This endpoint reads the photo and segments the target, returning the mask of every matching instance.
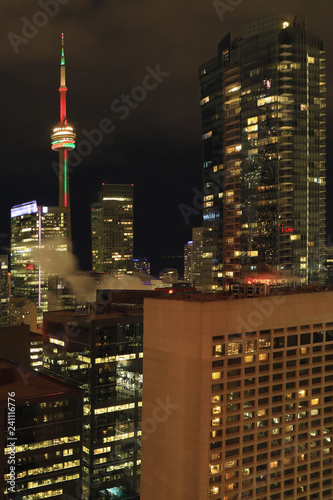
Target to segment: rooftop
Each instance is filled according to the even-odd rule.
[[[15,399],[25,398],[25,399],[43,395],[47,396],[66,393],[75,392],[78,390],[77,388],[54,378],[40,373],[30,368],[21,365],[6,359],[0,359],[0,401],[7,401],[9,391],[15,393]]]
[[[220,292],[192,293],[188,293],[184,295],[179,295],[169,294],[162,296],[158,296],[148,297],[155,299],[173,300],[196,301],[205,302],[227,300],[245,299],[256,298],[267,296],[282,295],[293,295],[314,293],[323,292],[333,292],[333,286],[323,285],[324,286],[314,285],[310,285],[292,288],[286,287],[275,287],[270,290],[270,287],[263,284],[259,284],[255,285],[243,285],[248,287],[248,290],[259,289],[264,292],[256,295],[252,293],[233,293],[230,291]]]

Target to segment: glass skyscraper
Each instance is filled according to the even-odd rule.
[[[133,272],[133,185],[129,184],[103,184],[101,190],[98,194],[98,202],[92,204],[91,208],[92,252],[92,267],[94,272],[104,272],[113,273],[116,275]]]
[[[13,297],[26,297],[37,304],[38,321],[41,321],[42,313],[48,310],[52,299],[57,297],[50,291],[50,275],[56,276],[54,251],[59,252],[67,252],[68,243],[65,222],[65,213],[64,209],[57,207],[38,206],[36,200],[12,207],[11,214],[11,258],[12,292]],[[46,251],[53,252],[48,254]]]
[[[88,309],[84,312],[64,311],[47,312],[44,316],[44,331],[45,335],[43,369],[44,373],[80,387],[84,391],[83,414],[83,498],[105,500],[110,499],[137,500],[139,496],[141,453],[141,435],[143,336],[143,324],[142,309],[128,306],[132,296],[128,295],[124,301],[127,305],[108,311],[104,310],[96,314]],[[100,307],[102,302],[94,306]]]
[[[200,67],[200,85],[203,135],[204,197],[203,224],[204,228],[203,269],[203,282],[205,290],[220,290],[230,283],[245,280],[251,272],[281,272],[290,277],[297,276],[302,283],[322,283],[324,279],[323,257],[326,225],[325,148],[326,141],[325,84],[325,52],[323,40],[308,33],[306,22],[277,15],[245,25],[243,36],[232,40],[230,33],[218,44],[218,56]]]

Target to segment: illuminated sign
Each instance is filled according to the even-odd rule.
[[[31,201],[33,202],[28,202],[20,205],[14,206],[11,210],[11,218],[23,215],[26,215],[39,212],[38,211],[37,202],[35,201]]]

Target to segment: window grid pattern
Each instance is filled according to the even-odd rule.
[[[220,500],[235,500],[239,498],[253,498],[260,500],[277,500],[286,497],[301,500],[333,497],[332,483],[333,373],[333,323],[327,323],[219,336],[213,338],[212,355],[212,377],[210,443],[209,458],[210,470],[208,497]]]

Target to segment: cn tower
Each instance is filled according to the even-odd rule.
[[[64,209],[65,213],[67,230],[67,236],[69,244],[71,245],[71,231],[70,208],[69,193],[68,170],[68,151],[69,151],[75,148],[76,135],[72,127],[68,125],[66,103],[66,94],[67,90],[66,81],[65,53],[64,44],[64,34],[62,34],[62,48],[60,74],[60,85],[59,89],[60,95],[60,121],[56,127],[53,130],[51,137],[51,144],[52,150],[59,152],[59,207]]]

